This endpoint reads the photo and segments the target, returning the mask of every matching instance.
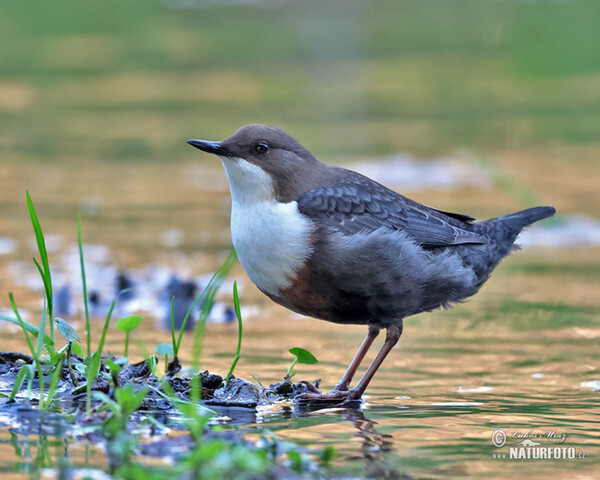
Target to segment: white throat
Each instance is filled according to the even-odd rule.
[[[312,230],[312,223],[298,211],[297,202],[281,203],[275,199],[272,177],[262,169],[241,158],[221,157],[229,182],[232,200],[231,229],[233,244],[241,264],[252,281],[263,291],[275,295],[280,291],[290,286],[296,273],[313,251],[309,241]]]

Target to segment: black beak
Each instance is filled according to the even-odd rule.
[[[226,149],[222,146],[220,142],[214,142],[202,140],[194,139],[189,139],[187,143],[203,151],[220,156],[227,156],[228,154]]]

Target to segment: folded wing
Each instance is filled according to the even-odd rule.
[[[442,212],[413,201],[361,175],[348,171],[351,175],[346,175],[332,187],[319,187],[303,193],[297,200],[298,207],[301,213],[347,235],[352,235],[381,228],[388,228],[404,232],[417,243],[426,246],[443,246],[463,244],[477,244],[486,243],[486,238],[470,230],[471,217],[465,215]]]

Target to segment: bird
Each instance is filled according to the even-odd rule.
[[[294,138],[279,128],[269,125],[253,124],[244,126],[223,141],[187,140],[190,145],[220,158],[228,180],[231,196],[231,237],[239,261],[252,282],[273,301],[297,313],[340,324],[367,325],[367,334],[343,376],[330,393],[315,388],[296,397],[298,401],[348,403],[360,400],[376,372],[402,335],[404,318],[463,301],[478,291],[501,260],[518,247],[513,244],[523,227],[553,215],[556,210],[551,206],[539,206],[480,222],[468,215],[443,211],[418,203],[357,172],[323,163]],[[381,330],[387,331],[383,345],[358,382],[350,386],[358,368]]]

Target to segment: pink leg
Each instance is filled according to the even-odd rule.
[[[357,385],[351,389],[347,390],[348,385],[360,363],[379,331],[378,329],[369,329],[369,332],[358,351],[346,372],[334,390],[328,393],[307,393],[296,396],[296,399],[307,401],[313,400],[317,401],[331,401],[342,402],[360,399],[376,372],[393,347],[397,344],[402,332],[402,323],[399,325],[393,325],[387,328],[386,337],[385,341],[381,349]]]
[[[367,335],[358,350],[351,362],[345,373],[333,390],[336,391],[346,391],[349,389],[349,385],[353,378],[357,370],[376,337],[378,336],[380,329],[375,327],[369,326]]]
[[[348,393],[348,399],[360,399],[376,372],[383,362],[386,357],[399,340],[402,332],[402,328],[394,325],[387,328],[386,339],[381,349],[359,382]]]

